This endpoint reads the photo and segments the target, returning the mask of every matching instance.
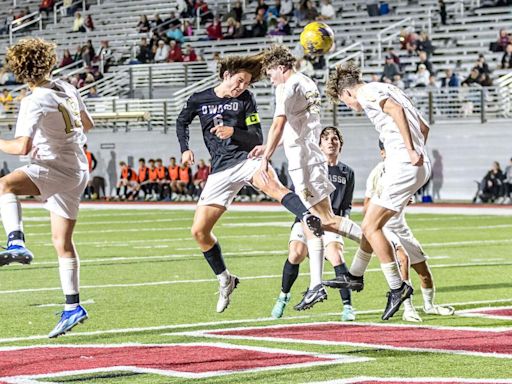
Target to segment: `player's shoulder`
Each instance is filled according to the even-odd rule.
[[[255,98],[252,92],[248,90],[246,90],[241,94],[239,95],[238,99],[244,102],[251,102],[255,100]]]
[[[341,171],[346,172],[350,174],[352,174],[354,173],[353,168],[352,168],[348,165],[347,164],[342,162],[338,162],[338,167]]]
[[[213,88],[208,88],[202,91],[192,93],[188,100],[192,102],[193,102],[199,101],[207,99],[211,96],[213,92]]]

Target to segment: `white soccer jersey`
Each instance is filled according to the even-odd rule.
[[[309,165],[325,163],[325,159],[319,147],[319,141],[322,128],[320,117],[320,109],[321,101],[320,94],[316,85],[311,79],[300,73],[294,73],[286,82],[276,87],[276,103],[275,116],[286,116],[287,121],[283,133],[283,144],[288,163],[288,167],[290,171],[303,168]]]
[[[80,117],[80,111],[86,111],[85,106],[78,91],[70,84],[60,80],[53,80],[44,86],[35,88],[30,95],[22,99],[16,127],[15,137],[27,136],[32,138],[33,147],[31,153],[32,162],[45,163],[57,168],[68,168],[88,170],[88,163],[83,149],[86,139]]]
[[[356,98],[380,135],[380,140],[384,143],[387,159],[403,162],[410,162],[410,158],[406,148],[405,143],[398,127],[390,115],[384,113],[380,104],[384,100],[389,98],[403,107],[410,128],[411,136],[415,149],[418,153],[423,154],[425,163],[429,161],[424,142],[424,137],[420,129],[420,119],[426,125],[428,125],[419,112],[405,93],[394,85],[376,82],[372,82],[363,85],[357,92]]]
[[[365,197],[371,199],[375,195],[380,195],[381,191],[382,191],[382,187],[379,182],[384,172],[384,161],[379,162],[372,170],[369,175],[366,182],[366,186]]]

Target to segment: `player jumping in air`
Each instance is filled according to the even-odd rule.
[[[89,179],[88,162],[82,146],[86,143],[85,133],[93,127],[93,122],[76,88],[69,84],[60,80],[50,80],[50,74],[56,62],[55,45],[42,39],[30,38],[21,40],[7,50],[6,63],[18,80],[27,84],[32,93],[22,100],[16,127],[15,138],[11,140],[0,140],[0,150],[6,153],[16,155],[30,155],[31,159],[29,164],[18,169],[0,179],[0,208],[3,224],[8,238],[7,250],[0,252],[0,266],[16,262],[29,265],[34,256],[25,246],[25,238],[18,195],[34,195],[46,202],[45,207],[50,211],[52,240],[58,256],[60,280],[66,303],[59,322],[49,334],[51,338],[62,335],[87,318],[87,311],[80,305],[79,294],[79,257],[72,238],[79,208],[80,199]]]

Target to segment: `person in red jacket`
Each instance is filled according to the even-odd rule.
[[[215,16],[213,23],[206,28],[207,33],[209,41],[210,40],[219,40],[223,39],[222,27],[221,22],[218,16]]]
[[[168,57],[168,62],[182,62],[183,60],[183,54],[180,46],[175,40],[171,40],[170,45],[170,49]]]

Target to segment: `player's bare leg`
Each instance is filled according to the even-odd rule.
[[[214,226],[225,211],[225,207],[217,205],[207,205],[203,206],[197,206],[191,231],[192,235],[198,244],[203,254],[211,268],[216,275],[220,285],[219,292],[219,299],[217,305],[217,312],[221,313],[226,309],[230,302],[230,295],[239,283],[239,279],[235,276],[230,274],[226,267],[220,246],[212,230]]]
[[[418,275],[420,279],[421,287],[422,294],[424,303],[423,310],[426,314],[429,314],[445,316],[453,315],[455,311],[453,307],[449,306],[445,306],[439,305],[434,304],[435,288],[434,286],[432,274],[428,265],[426,261],[425,261],[411,265]]]
[[[18,262],[24,264],[30,264],[33,258],[32,252],[25,248],[25,237],[23,229],[21,206],[17,197],[19,195],[40,195],[40,191],[24,171],[16,170],[15,171],[1,178],[0,179],[0,210],[2,221],[7,237],[7,245],[6,249],[0,252],[0,266],[6,265],[14,262]]]

